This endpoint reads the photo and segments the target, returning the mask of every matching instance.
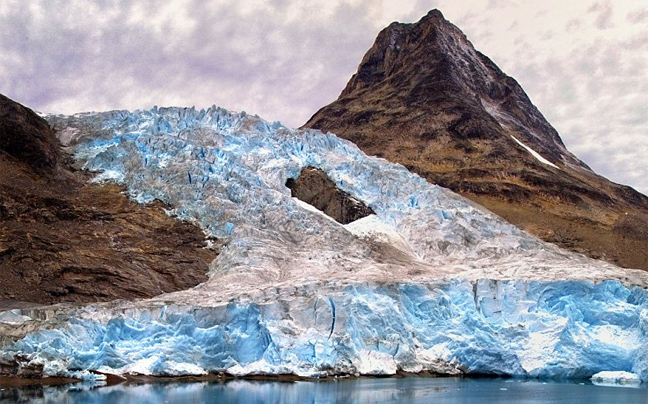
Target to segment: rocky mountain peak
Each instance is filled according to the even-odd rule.
[[[464,108],[455,111],[451,124],[455,131],[454,135],[462,138],[485,139],[496,139],[504,132],[515,131],[514,137],[535,150],[551,162],[582,169],[590,169],[567,150],[558,134],[531,102],[519,84],[512,78],[503,73],[489,58],[478,52],[460,29],[445,19],[440,11],[432,10],[418,22],[413,24],[393,23],[380,32],[374,44],[364,57],[356,73],[342,92],[340,98],[352,97],[372,87],[386,86],[403,93],[406,97],[407,104],[415,107],[438,104],[438,99],[462,96]],[[515,142],[508,133],[499,141],[515,147]]]
[[[444,27],[454,27],[444,19],[440,11],[433,9],[417,24],[409,24],[394,22],[380,32],[377,37],[374,44],[365,55],[356,74],[351,79],[342,93],[343,96],[368,87],[383,80],[400,67],[398,61],[404,46],[410,45],[412,39],[419,40],[423,37],[428,40],[436,40],[437,33],[442,32]]]
[[[460,29],[445,19],[439,10],[432,10],[418,22],[409,24],[394,22],[381,31],[337,100],[319,110],[304,126],[334,133],[355,143],[367,153],[380,156],[402,164],[431,182],[448,188],[474,200],[521,227],[549,241],[625,266],[648,268],[648,254],[632,252],[640,246],[648,246],[641,223],[648,223],[648,198],[627,187],[612,183],[592,172],[588,166],[567,150],[558,133],[533,104],[517,81],[503,72],[495,63],[476,49]],[[627,216],[636,217],[630,223]]]

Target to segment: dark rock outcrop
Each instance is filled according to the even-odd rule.
[[[40,173],[46,174],[54,169],[60,157],[60,153],[58,141],[53,131],[46,121],[27,108],[0,94],[0,153],[4,154],[5,158],[9,157],[26,164]]]
[[[372,209],[367,206],[362,202],[343,191],[339,189],[326,173],[321,170],[311,167],[306,167],[301,172],[297,179],[288,179],[286,185],[291,191],[291,195],[313,206],[328,215],[339,223],[346,224],[375,213]]]
[[[648,198],[631,188],[615,184],[596,174],[566,149],[555,129],[547,122],[514,79],[506,75],[487,57],[477,51],[458,28],[445,20],[439,11],[433,10],[416,24],[393,23],[382,31],[338,99],[318,111],[304,126],[332,132],[354,142],[368,154],[381,156],[401,164],[432,182],[451,189],[475,201],[520,227],[546,240],[567,248],[626,267],[648,269],[648,240],[643,229],[648,221]],[[551,164],[539,160],[517,141],[532,149]]]
[[[0,95],[0,278],[0,308],[5,309],[19,306],[65,302],[90,302],[147,297],[191,287],[205,280],[209,264],[217,253],[205,248],[205,236],[197,226],[176,220],[165,213],[161,203],[144,206],[130,201],[119,186],[88,184],[89,174],[74,170],[60,147],[54,133],[43,119],[27,108]]]

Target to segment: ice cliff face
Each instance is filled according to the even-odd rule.
[[[49,118],[84,168],[100,172],[95,181],[116,181],[127,186],[131,196],[142,203],[158,199],[176,207],[169,213],[201,225],[207,234],[225,241],[225,247],[211,266],[209,280],[193,289],[134,302],[116,302],[76,308],[57,307],[0,313],[0,362],[7,373],[21,374],[36,369],[47,375],[74,375],[90,378],[89,370],[160,375],[198,374],[222,371],[237,375],[290,373],[305,376],[345,374],[393,374],[400,370],[451,373],[486,373],[550,377],[588,377],[600,371],[626,371],[648,380],[648,277],[645,272],[626,270],[563,251],[530,236],[445,189],[431,185],[398,165],[364,155],[351,143],[315,130],[292,130],[259,118],[213,107],[207,110],[164,108],[132,112],[122,111]],[[377,213],[344,226],[291,196],[285,180],[296,177],[304,167],[315,167],[326,173],[344,191]]]

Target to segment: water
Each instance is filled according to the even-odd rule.
[[[640,388],[601,386],[591,384],[565,383],[494,379],[416,378],[391,379],[363,379],[326,382],[276,382],[235,380],[224,383],[160,383],[98,387],[80,385],[56,387],[39,386],[26,388],[0,387],[0,404],[19,403],[59,404],[66,403],[103,404],[219,403],[274,404],[298,403],[321,404],[333,403],[354,404],[420,403],[445,404],[488,404],[492,403],[541,404],[567,403],[572,404],[622,404],[648,403],[648,388]]]

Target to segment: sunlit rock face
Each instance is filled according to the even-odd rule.
[[[213,107],[206,110],[167,108],[48,117],[83,168],[97,172],[96,181],[115,181],[127,187],[130,196],[139,202],[161,201],[175,207],[170,213],[200,225],[208,235],[226,243],[211,267],[208,280],[195,288],[140,301],[107,303],[75,308],[53,307],[0,313],[1,361],[6,372],[17,374],[41,367],[43,374],[95,378],[88,370],[122,374],[180,375],[222,371],[237,375],[286,373],[314,377],[345,374],[392,375],[399,371],[430,371],[448,374],[481,373],[549,377],[589,377],[601,371],[625,371],[648,379],[648,273],[620,268],[565,251],[534,238],[449,191],[426,182],[403,167],[366,155],[351,143],[315,130],[292,130],[257,117]],[[369,207],[375,213],[344,225],[293,196],[285,183],[309,166],[321,171],[341,190]]]

